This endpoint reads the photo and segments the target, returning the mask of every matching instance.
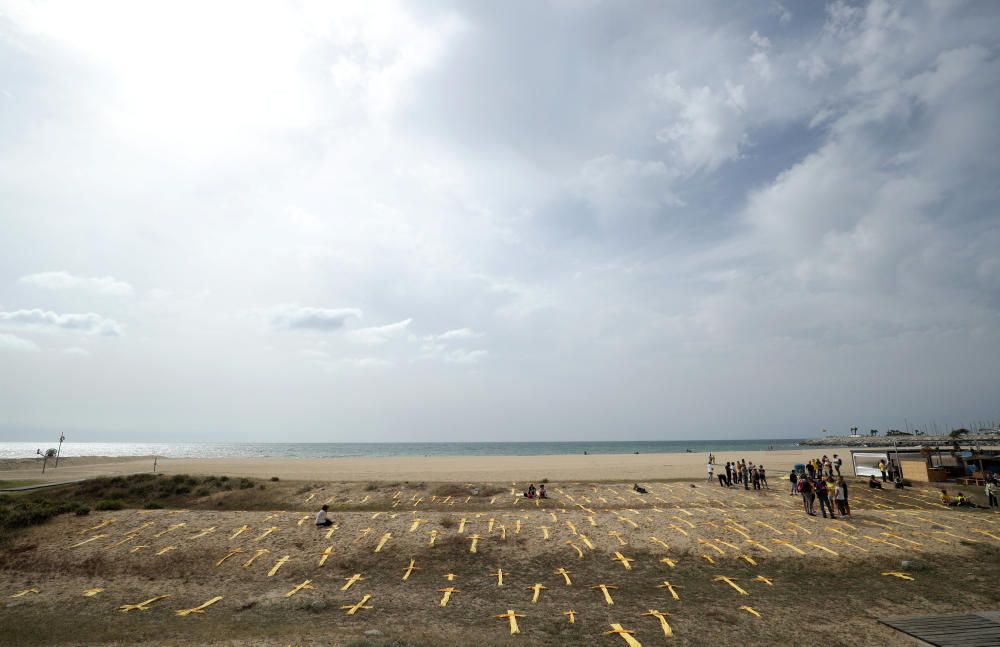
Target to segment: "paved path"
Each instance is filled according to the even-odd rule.
[[[29,485],[10,488],[0,488],[0,492],[11,492],[26,491],[38,489],[58,486],[77,483],[81,482],[86,479],[76,479],[78,480],[63,481],[59,482],[43,483]]]

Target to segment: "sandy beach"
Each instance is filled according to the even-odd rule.
[[[176,474],[242,476],[262,478],[277,477],[288,480],[347,481],[398,481],[471,482],[536,481],[546,478],[552,481],[607,480],[627,481],[705,478],[707,455],[702,453],[658,453],[654,454],[612,454],[521,456],[463,456],[308,458],[296,459],[263,458],[157,459],[157,472]],[[153,471],[153,459],[83,457],[63,459],[58,469],[50,467],[41,475],[41,464],[34,459],[13,461],[0,465],[0,480],[23,479],[61,481],[112,475],[123,475]],[[764,465],[774,479],[782,475],[795,464],[817,456],[838,454],[845,458],[844,473],[850,474],[849,453],[846,449],[824,447],[787,450],[734,452],[730,455],[716,455],[716,463],[742,459]]]

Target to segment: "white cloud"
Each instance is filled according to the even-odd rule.
[[[771,41],[765,36],[760,35],[757,31],[753,31],[750,37],[751,42],[756,46],[762,49],[767,49],[771,47]]]
[[[87,277],[74,275],[64,271],[52,271],[25,275],[18,280],[22,283],[46,289],[55,290],[81,289],[101,294],[120,296],[132,296],[133,288],[129,283],[110,277]]]
[[[455,340],[463,340],[481,337],[485,334],[484,333],[475,331],[469,328],[461,328],[447,331],[439,335],[433,336],[433,339],[444,341]]]
[[[0,312],[0,328],[10,328],[48,332],[57,331],[77,332],[86,334],[108,336],[120,336],[122,332],[122,325],[116,321],[94,313],[70,314],[60,314],[39,309],[31,309],[6,312]]]
[[[63,353],[67,355],[78,357],[84,357],[92,355],[87,349],[80,347],[70,347],[63,349]]]
[[[0,333],[0,350],[23,351],[28,351],[32,352],[40,350],[39,346],[33,341],[10,334],[4,333]]]
[[[409,318],[398,322],[381,326],[356,329],[348,331],[346,335],[349,340],[355,343],[363,345],[381,345],[391,340],[401,338],[406,336],[408,328],[413,319]]]
[[[720,90],[706,86],[687,88],[681,85],[679,73],[674,71],[656,76],[649,82],[654,95],[667,107],[676,109],[672,123],[658,130],[656,137],[659,141],[670,146],[676,160],[685,172],[713,171],[725,162],[736,159],[747,140],[742,116],[746,103],[743,85],[726,82]]]
[[[265,311],[270,315],[270,324],[273,329],[295,331],[311,331],[328,332],[343,329],[348,320],[362,318],[362,310],[355,308],[324,308],[290,305],[281,305]]]

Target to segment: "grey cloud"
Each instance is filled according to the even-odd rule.
[[[279,306],[271,311],[270,325],[277,330],[294,330],[328,332],[342,329],[350,319],[362,318],[362,310],[355,308],[324,308],[300,306]]]
[[[7,328],[37,331],[41,332],[62,331],[116,337],[122,335],[122,325],[116,321],[94,313],[70,314],[59,314],[55,312],[37,309],[0,312],[0,328]]]

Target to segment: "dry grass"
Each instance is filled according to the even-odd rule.
[[[996,604],[995,582],[1000,574],[1000,542],[975,530],[1000,534],[1000,514],[937,507],[933,493],[851,491],[856,518],[850,523],[803,516],[798,499],[780,490],[758,493],[655,482],[645,498],[628,491],[630,484],[577,483],[550,486],[551,499],[537,504],[503,493],[440,503],[439,488],[411,489],[386,484],[371,492],[364,483],[282,484],[217,493],[226,506],[257,496],[266,497],[268,512],[252,501],[250,510],[129,510],[93,513],[87,518],[62,517],[18,534],[0,553],[0,645],[125,644],[186,645],[411,645],[423,647],[466,644],[559,646],[625,643],[602,634],[613,621],[635,630],[643,645],[662,644],[657,621],[641,614],[652,608],[668,612],[677,646],[718,643],[797,644],[806,636],[821,636],[825,645],[897,645],[902,639],[875,622],[876,617],[990,608]],[[311,524],[311,510],[328,498],[337,528],[331,538]],[[912,557],[920,561],[914,582],[881,576]],[[147,612],[119,613],[116,606],[166,594],[172,595]],[[219,594],[226,598],[201,616],[175,617],[172,610],[192,607]],[[520,636],[508,636],[506,621],[493,617],[509,609],[523,613]],[[347,617],[339,607],[357,602],[365,592],[373,595],[372,608]],[[616,586],[611,607],[592,586],[601,582]],[[742,596],[713,577],[728,574],[751,595]],[[679,587],[681,601],[675,601],[658,585],[666,579]],[[445,585],[459,589],[446,608],[437,606]],[[315,587],[287,599],[284,594],[307,578]],[[258,547],[270,550],[248,569],[240,566]],[[538,582],[548,587],[534,605],[528,587]],[[5,596],[33,586],[42,592],[13,600]],[[773,552],[744,543],[740,527]],[[292,558],[271,578],[266,572],[285,554]],[[613,559],[615,550],[634,560],[630,571]],[[339,589],[354,572],[366,578],[346,591]],[[217,567],[216,563],[234,547],[245,551]],[[772,540],[787,540],[808,553],[803,556]],[[96,585],[106,590],[90,599],[80,592]],[[319,555],[331,545],[334,553],[321,569]],[[373,550],[385,532],[392,535],[379,554]],[[503,588],[492,575],[499,566],[506,574]],[[745,603],[762,614],[761,620],[738,608]],[[571,572],[572,587],[555,571],[561,567]],[[401,580],[411,558],[419,570]],[[571,626],[563,613],[571,608],[579,614]],[[76,548],[70,546],[100,534],[107,536]],[[773,580],[773,587],[752,580],[758,574]],[[476,554],[469,553],[473,535],[480,535]],[[154,552],[173,544],[177,549],[158,556]],[[677,562],[673,569],[660,561],[666,555]],[[652,535],[669,544],[669,550],[650,540]],[[806,542],[839,552],[836,557]],[[372,511],[351,511],[359,505],[372,506]],[[738,558],[750,554],[757,567]],[[698,541],[712,541],[723,554]],[[186,526],[154,536],[181,522]],[[271,526],[279,530],[257,540]],[[230,539],[245,524],[250,530]],[[87,531],[107,520],[111,525]],[[713,555],[715,566],[700,555]]]

